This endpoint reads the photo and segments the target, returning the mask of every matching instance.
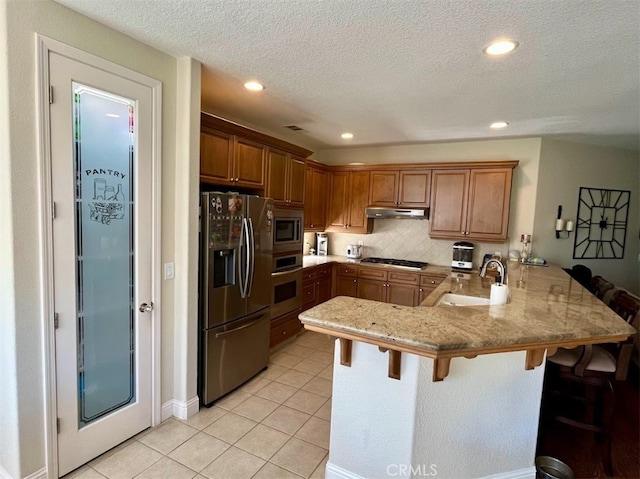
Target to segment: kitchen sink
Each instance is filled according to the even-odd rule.
[[[436,301],[435,306],[482,306],[491,304],[489,298],[480,297],[463,295],[452,293],[445,293]]]

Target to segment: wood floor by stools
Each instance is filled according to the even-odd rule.
[[[627,382],[620,382],[615,384],[615,408],[612,441],[612,452],[614,473],[613,477],[618,478],[640,479],[640,373],[636,365],[631,365]],[[572,468],[576,479],[581,478],[604,478],[608,477],[603,466],[601,446],[596,440],[593,433],[564,425],[556,422],[551,422],[548,426],[544,435],[539,441],[537,455],[547,455],[560,459]]]

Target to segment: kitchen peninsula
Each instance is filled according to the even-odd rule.
[[[535,476],[534,463],[545,354],[552,354],[559,347],[572,347],[583,344],[622,341],[635,330],[558,267],[514,266],[509,271],[511,302],[502,306],[434,306],[441,295],[450,291],[460,294],[489,297],[491,279],[473,274],[467,279],[452,278],[444,281],[416,308],[338,296],[301,314],[300,318],[305,328],[336,337],[330,453],[326,478],[349,478],[408,477],[412,476],[530,478]]]

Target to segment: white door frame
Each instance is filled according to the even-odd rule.
[[[51,188],[52,177],[51,166],[50,129],[49,52],[54,52],[74,60],[141,84],[152,89],[152,230],[152,285],[152,300],[155,306],[151,317],[152,325],[151,329],[152,339],[151,350],[152,384],[151,388],[152,412],[151,425],[155,426],[161,422],[161,358],[160,354],[161,338],[161,166],[162,85],[160,81],[42,35],[36,34],[36,80],[38,159],[40,268],[42,272],[40,288],[40,297],[42,304],[43,332],[43,372],[46,460],[47,477],[58,478],[57,415],[55,345],[53,264],[53,230],[52,226],[53,204]]]

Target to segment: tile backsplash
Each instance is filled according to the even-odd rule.
[[[345,255],[347,245],[362,241],[364,246],[363,257],[381,257],[419,261],[425,261],[434,265],[451,266],[453,240],[431,239],[428,234],[429,226],[428,220],[399,219],[375,219],[372,234],[360,234],[328,233],[329,241],[329,254],[336,255]],[[474,255],[474,267],[478,268],[485,253],[493,253],[499,251],[505,257],[508,253],[508,243],[481,243],[473,242],[475,246]],[[305,243],[304,254],[308,254],[311,247],[315,247],[315,233],[305,233],[304,237]]]

